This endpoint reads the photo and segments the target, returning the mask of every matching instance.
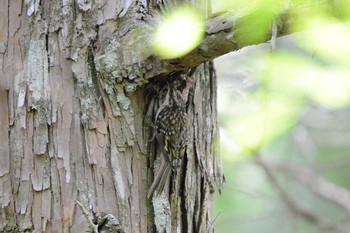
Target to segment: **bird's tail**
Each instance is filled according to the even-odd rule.
[[[166,185],[169,179],[171,171],[171,166],[170,164],[166,162],[164,158],[162,158],[161,161],[161,163],[157,171],[152,184],[148,193],[148,198],[149,198],[154,194],[158,196],[159,195],[163,192],[164,188]]]

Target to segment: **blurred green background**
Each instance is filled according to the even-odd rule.
[[[348,45],[342,50],[338,50],[336,59],[317,49],[317,39],[314,46],[304,46],[303,42],[310,36],[310,31],[276,39],[276,50],[272,51],[269,44],[249,47],[216,59],[215,64],[218,76],[218,105],[221,129],[221,153],[226,181],[221,195],[216,192],[213,216],[216,233],[315,233],[350,232],[350,123],[349,92],[350,73],[347,64],[349,62]],[[283,108],[275,111],[268,107],[272,101],[278,101],[276,108]],[[334,44],[330,44],[329,50],[333,50]],[[255,119],[257,115],[262,115],[262,119]]]

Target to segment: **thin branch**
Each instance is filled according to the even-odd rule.
[[[135,74],[141,84],[145,82],[149,79],[158,76],[165,76],[176,71],[186,71],[204,62],[212,60],[220,56],[247,46],[263,43],[271,40],[271,37],[277,37],[293,33],[290,29],[290,25],[296,21],[295,16],[292,12],[300,10],[304,12],[314,8],[311,6],[292,6],[283,12],[278,14],[266,8],[262,13],[259,8],[249,13],[243,12],[247,10],[237,11],[232,11],[207,19],[205,23],[206,27],[205,32],[205,36],[200,45],[188,54],[180,58],[172,59],[163,59],[152,55],[151,46],[145,46],[146,41],[151,41],[153,27],[150,22],[144,22],[140,25],[140,29],[131,29],[138,32],[140,38],[145,38],[145,40],[133,40],[129,42],[130,48],[144,48],[142,49],[133,51],[134,59],[130,60],[119,59],[122,55],[116,58],[107,54],[123,53],[122,45],[113,43],[101,44],[95,56],[95,60],[99,72],[106,73],[106,77],[110,77],[111,73],[119,68],[123,68],[126,74],[113,74],[120,78],[127,77],[130,71],[130,75],[135,78]],[[115,41],[119,35],[108,35],[101,41]],[[269,16],[262,18],[261,13]],[[110,60],[115,60],[111,66]],[[275,21],[275,27],[272,26]],[[109,66],[104,65],[109,63]]]
[[[329,230],[339,232],[346,232],[342,227],[337,224],[333,224],[326,222],[320,218],[317,214],[303,207],[297,202],[292,198],[289,195],[279,184],[273,173],[275,169],[275,163],[269,160],[265,157],[258,153],[256,161],[263,168],[268,178],[271,183],[277,190],[279,195],[282,200],[294,214],[301,216],[310,222],[316,225],[325,230]],[[308,174],[301,174],[299,178],[302,179]]]
[[[278,163],[274,161],[268,160],[260,155],[259,159],[259,163],[265,166],[269,166],[270,170],[275,170],[282,171],[290,175],[296,179],[302,184],[314,193],[320,197],[327,200],[332,202],[343,208],[350,214],[350,192],[346,189],[324,179],[318,175],[314,173],[314,171],[307,167],[295,166],[291,164]]]
[[[221,213],[221,209],[216,215],[212,221],[208,220],[210,225],[209,226],[208,231],[207,229],[207,233],[214,232],[213,230],[214,228],[215,221],[217,220]]]
[[[79,206],[81,211],[83,215],[86,219],[88,223],[90,228],[93,232],[94,233],[98,233],[98,225],[94,224],[90,218],[87,211],[81,203],[77,200],[76,201],[77,205]]]
[[[288,165],[282,165],[280,168],[292,175],[302,184],[307,187],[316,194],[322,198],[330,201],[345,209],[350,215],[350,192],[346,189],[324,179],[314,173],[311,169],[305,168]]]
[[[256,158],[257,163],[262,167],[267,177],[271,184],[275,187],[278,192],[278,194],[283,202],[287,205],[288,209],[294,214],[300,215],[301,216],[306,219],[310,222],[314,224],[320,224],[320,222],[322,222],[316,214],[309,210],[303,207],[292,199],[286,191],[280,186],[273,173],[269,163],[267,161],[261,154],[258,154]]]

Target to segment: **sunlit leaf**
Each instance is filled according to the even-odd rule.
[[[265,99],[260,108],[239,119],[230,130],[233,137],[247,152],[254,152],[260,148],[260,147],[269,143],[294,125],[303,107],[301,103],[290,98],[284,98],[284,96],[278,95],[270,96]]]
[[[179,57],[183,56],[188,53],[196,47],[201,41],[204,35],[204,21],[201,13],[195,9],[191,7],[187,6],[182,6],[167,14],[163,17],[157,26],[154,36],[152,46],[154,53],[159,56],[167,59]]]
[[[236,10],[255,9],[268,8],[272,11],[274,11],[290,4],[290,0],[239,0],[217,0],[212,2],[214,12],[215,11],[223,11]]]
[[[254,6],[254,2],[255,4],[256,0],[239,0],[235,1],[229,0],[217,0],[212,2],[214,12],[221,11],[227,11],[235,9],[236,10],[243,7]]]
[[[314,52],[317,56],[319,56],[327,61],[331,63],[343,64],[349,66],[350,64],[350,60],[348,59],[350,56],[350,23],[341,23],[333,19],[327,18],[317,18],[310,21],[308,25],[311,30],[306,34],[299,39],[300,44],[309,50]]]
[[[315,102],[330,108],[340,108],[350,104],[350,80],[349,75],[350,69],[339,65],[325,66],[321,64],[317,60],[313,60],[311,57],[299,56],[291,54],[283,54],[279,53],[272,56],[267,61],[267,68],[264,74],[260,76],[263,86],[268,89],[266,91],[274,93],[279,93],[285,97],[297,99],[310,99]]]
[[[314,78],[314,85],[308,88],[309,92],[310,98],[319,103],[327,107],[332,108],[341,108],[346,106],[350,104],[350,79],[349,74],[350,70],[346,70],[340,69],[341,70],[333,69],[328,70],[322,70],[322,72],[318,72]]]
[[[235,40],[239,47],[243,47],[247,45],[256,44],[261,43],[266,41],[270,38],[272,25],[274,21],[276,16],[275,12],[271,9],[267,7],[262,7],[260,8],[255,8],[248,12],[242,17],[236,21],[235,32],[236,35]]]

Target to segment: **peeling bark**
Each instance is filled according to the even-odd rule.
[[[0,11],[0,212],[0,232],[86,232],[89,228],[88,216],[101,232],[109,232],[118,225],[120,232],[203,232],[210,229],[212,186],[216,183],[221,189],[222,181],[221,164],[214,143],[218,136],[216,109],[216,78],[211,62],[200,65],[193,75],[194,83],[188,94],[188,141],[184,168],[174,177],[171,195],[147,200],[147,193],[153,178],[153,169],[158,161],[157,146],[152,139],[152,124],[159,100],[158,94],[169,73],[175,70],[185,70],[190,67],[163,68],[167,62],[154,57],[145,49],[144,42],[149,40],[151,28],[149,23],[154,13],[171,5],[171,2],[125,0],[121,1],[85,1],[5,0]],[[77,201],[85,209],[86,213],[77,205]]]
[[[218,184],[219,191],[223,182],[223,178],[221,168],[221,162],[213,142],[218,139],[218,128],[216,116],[216,77],[211,63],[205,63],[197,68],[197,71],[190,77],[192,84],[188,92],[187,104],[187,145],[184,159],[182,162],[182,168],[173,173],[165,192],[160,195],[156,195],[152,197],[152,206],[154,214],[154,220],[155,228],[150,228],[149,232],[204,232],[210,229],[211,210],[212,194],[214,190],[213,184]],[[154,171],[158,169],[159,160],[162,159],[160,155],[161,148],[157,148],[154,144],[149,144],[151,153],[149,154],[150,164],[154,164]],[[161,98],[149,101],[148,109],[158,110],[158,105],[162,103]],[[150,138],[152,137],[153,131],[149,130]],[[161,93],[152,95],[153,96],[161,96]],[[206,94],[203,94],[203,90],[206,90]],[[155,116],[155,110],[151,115]]]

